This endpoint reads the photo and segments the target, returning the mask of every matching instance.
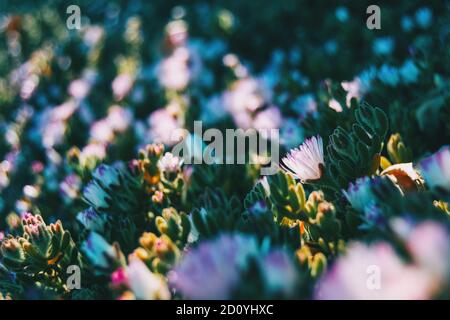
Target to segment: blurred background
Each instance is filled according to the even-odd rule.
[[[193,120],[201,119],[206,127],[231,128],[281,128],[281,140],[285,151],[301,143],[306,137],[319,133],[326,138],[339,123],[352,99],[363,99],[385,110],[390,118],[392,132],[399,132],[408,146],[415,150],[415,159],[435,150],[450,138],[448,101],[449,55],[449,1],[378,1],[381,11],[381,30],[369,30],[366,26],[367,8],[373,1],[147,1],[1,1],[0,10],[0,158],[3,162],[0,172],[1,200],[0,209],[5,215],[13,209],[26,209],[28,204],[20,199],[23,188],[34,181],[34,170],[45,172],[45,188],[51,189],[41,206],[59,202],[60,192],[69,198],[77,198],[70,165],[75,155],[83,159],[86,173],[99,163],[133,159],[140,147],[151,142],[171,143],[168,138],[173,130],[180,127],[191,129]],[[80,7],[80,29],[69,30],[67,9],[72,4]],[[250,183],[226,189],[241,195],[251,187]]]

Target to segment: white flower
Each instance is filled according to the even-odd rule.
[[[304,182],[309,181],[317,180],[321,178],[323,174],[324,162],[322,138],[319,135],[306,140],[298,149],[294,149],[289,152],[286,157],[282,159],[283,167],[286,171],[290,172],[297,178]]]
[[[171,153],[170,152],[166,152],[164,156],[158,161],[158,167],[162,172],[166,172],[171,173],[179,171],[183,163],[183,159],[179,159],[181,158],[175,156]]]
[[[427,158],[421,161],[419,165],[423,177],[430,188],[440,187],[450,192],[450,146],[443,146],[439,151]]]
[[[141,260],[137,258],[132,256],[130,259],[130,263],[126,269],[126,273],[128,281],[128,284],[137,299],[148,300],[166,300],[170,299],[170,293],[168,289],[167,285],[162,276],[152,273],[147,267]]]

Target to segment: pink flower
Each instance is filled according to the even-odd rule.
[[[114,133],[109,122],[107,120],[103,119],[98,121],[93,124],[90,131],[90,135],[93,140],[97,142],[103,143],[107,143],[111,142],[114,138]]]
[[[412,230],[407,236],[407,247],[414,259],[416,263],[425,268],[437,278],[440,282],[445,283],[450,275],[450,238],[445,228],[436,222],[430,221],[422,223],[414,228]]]
[[[151,114],[149,118],[150,130],[150,137],[152,141],[158,143],[162,143],[170,146],[175,144],[179,140],[173,139],[173,135],[176,130],[180,128],[177,119],[172,115],[165,109],[158,109]]]
[[[160,64],[157,69],[157,76],[159,81],[162,86],[168,89],[181,91],[188,85],[190,78],[190,72],[188,64],[189,58],[189,51],[184,47],[178,47],[172,54],[172,55],[164,59]]]
[[[271,106],[271,107],[264,110],[260,112],[258,112],[253,121],[253,127],[258,130],[263,130],[261,131],[272,129],[277,129],[281,127],[283,121],[281,113],[279,109],[275,106]]]
[[[328,105],[329,107],[337,112],[342,112],[342,110],[343,110],[341,105],[335,98],[329,100]]]
[[[91,86],[89,82],[87,80],[83,79],[78,79],[71,82],[68,89],[69,94],[76,99],[81,100],[85,98],[88,94],[90,90]]]
[[[123,267],[119,267],[118,269],[111,274],[111,281],[113,286],[115,287],[119,287],[123,285],[126,285],[128,280],[127,277],[125,269]]]
[[[324,165],[323,146],[322,138],[319,136],[308,139],[298,148],[291,150],[286,157],[282,159],[282,168],[294,175],[294,177],[304,182],[312,181],[320,179],[323,174]]]
[[[364,83],[359,77],[355,77],[351,82],[342,82],[341,85],[344,90],[347,91],[346,99],[346,103],[347,107],[350,107],[350,102],[352,98],[357,98],[355,99],[359,100],[365,95],[369,88]]]
[[[116,105],[110,107],[108,111],[108,115],[106,119],[106,121],[109,125],[113,131],[119,132],[123,132],[127,129],[131,122],[133,117],[130,111],[129,110]]]
[[[86,28],[83,38],[84,43],[85,43],[89,46],[93,46],[97,44],[100,41],[104,34],[104,29],[100,26],[90,26]]]
[[[122,100],[130,91],[133,85],[134,81],[133,77],[131,75],[127,74],[122,74],[118,76],[113,80],[112,84],[112,88],[115,99],[118,101]]]
[[[185,297],[189,299],[227,299],[231,297],[233,289],[239,284],[240,278],[240,271],[245,267],[249,257],[258,253],[258,245],[255,238],[238,234],[232,235],[228,235],[224,234],[213,240],[200,242],[200,244],[186,253],[181,261],[168,275],[169,281],[172,286]]]
[[[262,81],[252,78],[239,79],[234,83],[230,90],[225,92],[223,97],[225,108],[232,114],[243,112],[253,112],[262,107],[265,102],[270,100],[271,94]]]
[[[82,149],[82,156],[85,158],[95,158],[100,160],[105,158],[106,156],[106,149],[105,145],[97,143],[91,143],[87,145]]]
[[[38,161],[33,161],[32,164],[32,171],[34,174],[38,174],[40,173],[44,170],[44,166],[42,162]]]
[[[370,246],[360,243],[353,243],[348,247],[348,251],[346,255],[338,259],[331,270],[324,276],[318,284],[315,294],[316,299],[330,300],[339,299],[349,300],[358,299],[381,299],[385,300],[396,299],[404,300],[415,299],[427,299],[432,297],[436,284],[432,276],[428,273],[414,265],[408,265],[404,263],[389,244],[385,243],[380,243]]]

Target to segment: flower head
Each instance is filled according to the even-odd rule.
[[[125,269],[124,267],[119,267],[118,269],[111,274],[111,281],[112,285],[114,288],[118,288],[124,285],[127,285],[128,281]]]
[[[297,271],[292,261],[289,256],[285,251],[279,250],[275,250],[266,255],[261,261],[264,278],[266,285],[269,291],[285,293],[288,296],[293,293],[297,279]]]
[[[157,143],[162,143],[169,146],[173,145],[179,141],[174,138],[174,132],[181,128],[176,117],[170,113],[166,108],[162,108],[155,111],[149,116],[148,121],[150,126],[149,133],[150,139]]]
[[[180,158],[175,156],[171,153],[170,152],[166,152],[164,156],[158,161],[158,168],[163,172],[171,173],[175,173],[179,171],[183,163],[183,159]]]
[[[425,299],[430,298],[434,290],[435,284],[432,278],[428,273],[414,265],[409,265],[404,263],[389,244],[385,243],[380,243],[370,246],[360,243],[355,243],[349,246],[347,254],[337,260],[333,267],[322,279],[317,287],[315,297],[318,299],[377,299]]]
[[[131,112],[127,109],[121,107],[117,105],[114,105],[109,108],[108,112],[108,116],[106,117],[106,121],[112,129],[113,131],[118,132],[124,132],[128,127],[132,121],[133,117]]]
[[[361,228],[369,228],[375,225],[385,224],[386,220],[385,217],[372,189],[377,185],[381,184],[385,178],[379,177],[372,179],[368,177],[363,177],[357,179],[354,183],[350,183],[348,189],[342,191],[345,196],[352,207],[359,212],[362,213],[365,221]]]
[[[353,208],[361,212],[363,212],[367,206],[374,202],[374,196],[371,190],[371,187],[375,180],[373,180],[368,177],[363,177],[357,179],[354,183],[350,183],[348,189],[342,191],[345,196],[350,203]]]
[[[92,231],[87,240],[82,244],[82,250],[93,264],[94,265],[101,268],[106,268],[110,267],[110,263],[116,255],[114,247],[109,244],[102,236]]]
[[[117,101],[121,100],[129,93],[132,88],[134,83],[134,79],[131,75],[127,74],[120,74],[113,80],[112,85],[112,89],[114,96]]]
[[[162,276],[152,273],[142,261],[136,257],[131,256],[129,265],[126,269],[126,277],[130,288],[134,294],[137,299],[150,300],[166,300],[170,299],[170,293],[168,289],[167,285]]]
[[[157,77],[161,86],[168,89],[181,91],[186,88],[188,84],[191,77],[191,74],[188,63],[190,58],[190,54],[187,48],[183,47],[179,47],[168,57],[161,61],[157,68]]]
[[[419,165],[423,177],[430,188],[434,188],[439,187],[445,190],[450,191],[450,146],[443,146],[439,151],[427,158],[421,161]]]
[[[59,187],[62,194],[66,197],[70,199],[74,199],[78,196],[80,188],[82,183],[81,179],[78,175],[74,174],[70,174],[60,183]]]
[[[111,166],[103,164],[101,164],[101,165],[97,167],[95,171],[93,173],[93,177],[99,181],[101,181],[101,184],[107,187],[118,186],[120,185],[120,175],[119,171],[115,168]]]
[[[77,214],[77,220],[87,229],[93,231],[102,232],[104,227],[105,221],[102,216],[97,213],[92,207],[89,207],[89,208]]]
[[[187,298],[196,299],[225,299],[231,296],[232,291],[239,282],[240,278],[240,274],[239,270],[244,267],[249,256],[257,253],[258,247],[256,239],[251,237],[240,235],[223,235],[214,240],[203,242],[197,247],[186,254],[181,262],[173,271],[169,276],[169,282]]]
[[[324,165],[323,146],[322,138],[319,136],[308,139],[298,148],[291,150],[286,157],[282,159],[282,168],[291,173],[297,178],[304,182],[317,180],[321,178],[323,174]]]
[[[83,194],[84,199],[95,208],[100,209],[104,209],[108,208],[108,203],[109,197],[105,190],[95,181],[91,181],[85,188]]]

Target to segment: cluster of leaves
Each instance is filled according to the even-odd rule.
[[[379,167],[382,147],[388,130],[388,120],[386,115],[381,109],[372,107],[366,104],[362,104],[355,112],[356,123],[352,125],[351,130],[347,130],[341,127],[336,128],[330,137],[330,141],[327,150],[330,164],[328,165],[329,171],[329,176],[333,178],[336,184],[340,188],[344,188],[348,186],[349,182],[354,181],[356,178],[368,175],[373,175]]]
[[[67,266],[74,265],[81,267],[83,264],[82,258],[69,232],[63,229],[61,221],[58,221],[47,226],[40,215],[26,214],[15,232],[17,236],[10,235],[2,241],[0,249],[3,264],[9,274],[4,276],[11,279],[12,273],[14,273],[16,278],[13,282],[8,283],[6,279],[2,279],[2,283],[8,287],[12,287],[16,294],[23,297],[24,289],[23,284],[35,285],[37,289],[50,296],[63,295],[67,295],[70,288],[67,287]]]

